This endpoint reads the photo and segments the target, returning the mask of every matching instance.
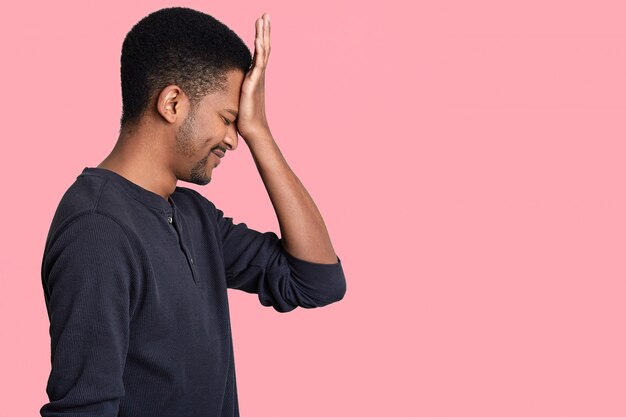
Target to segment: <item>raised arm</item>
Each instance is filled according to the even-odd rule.
[[[337,263],[338,259],[333,247],[323,219],[313,200],[303,185],[288,165],[271,134],[265,115],[264,92],[265,72],[270,52],[270,30],[269,15],[266,13],[256,21],[256,29],[255,50],[252,67],[245,77],[242,85],[237,126],[238,130],[250,149],[254,160],[275,210],[280,227],[282,240],[285,250],[294,256],[307,261],[319,263]]]

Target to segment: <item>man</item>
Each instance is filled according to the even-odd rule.
[[[40,409],[41,416],[206,417],[239,415],[227,292],[229,287],[257,294],[261,304],[282,312],[324,306],[342,299],[347,288],[340,260],[335,253],[322,218],[309,194],[288,166],[271,135],[264,110],[264,76],[270,52],[270,26],[268,13],[257,19],[254,57],[237,35],[215,18],[191,9],[177,7],[158,10],[138,22],[127,35],[122,46],[121,71],[123,106],[120,135],[113,151],[96,167],[86,167],[64,195],[51,223],[42,263],[42,281],[50,325],[52,367],[46,390],[50,401]],[[238,147],[238,133],[246,141],[278,217],[282,238],[271,232],[262,233],[236,223],[197,191],[176,185],[178,180],[206,185],[224,156]]]

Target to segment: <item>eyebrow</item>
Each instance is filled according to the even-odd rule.
[[[235,116],[235,120],[238,116],[238,112],[234,110],[228,109],[225,110]]]

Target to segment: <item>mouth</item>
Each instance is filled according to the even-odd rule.
[[[223,158],[225,155],[224,151],[221,150],[221,149],[217,149],[211,152],[215,154],[220,158]]]

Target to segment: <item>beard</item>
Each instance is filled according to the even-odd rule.
[[[195,153],[194,139],[195,129],[195,108],[193,108],[181,125],[177,131],[176,136],[176,146],[177,152],[187,158],[192,158]],[[206,172],[206,167],[211,153],[193,165],[184,181],[200,185],[205,185],[211,182],[211,177]]]
[[[210,154],[205,157],[196,163],[192,168],[190,172],[190,180],[189,182],[200,185],[205,185],[211,182],[211,178],[206,172],[206,168]]]

